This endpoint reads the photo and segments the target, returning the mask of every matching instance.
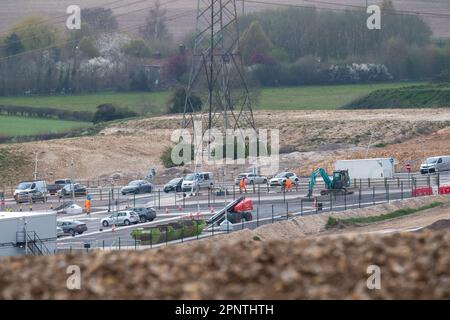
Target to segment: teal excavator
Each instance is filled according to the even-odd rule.
[[[350,189],[351,180],[349,176],[348,170],[343,170],[335,171],[332,177],[329,176],[326,171],[322,168],[318,168],[318,169],[314,171],[311,177],[309,185],[308,197],[311,197],[313,192],[316,181],[317,176],[321,176],[325,184],[326,188],[320,191],[320,195],[326,195],[332,193],[336,193],[353,194],[354,190]]]

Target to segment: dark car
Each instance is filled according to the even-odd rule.
[[[147,181],[143,180],[136,180],[129,183],[128,186],[122,188],[121,191],[122,195],[132,194],[151,193],[153,188],[152,184]]]
[[[59,189],[58,194],[60,198],[64,197],[68,197],[72,196],[72,185],[76,197],[77,196],[85,196],[87,195],[87,191],[86,187],[78,183],[74,183],[76,184],[69,184],[65,186],[60,190]]]
[[[175,178],[171,180],[165,185],[164,186],[164,192],[168,193],[172,191],[179,192],[183,191],[182,190],[182,186],[183,178]]]
[[[87,231],[88,229],[86,224],[78,221],[58,221],[57,223],[57,227],[61,228],[64,234],[69,234],[73,236],[77,234],[81,234]]]
[[[58,192],[60,190],[65,186],[72,183],[71,180],[72,179],[61,179],[55,181],[54,184],[47,184],[47,189],[48,193],[52,195],[56,195]]]
[[[144,208],[146,207],[140,207],[142,208],[137,208],[129,209],[137,214],[138,214],[139,218],[141,223],[144,223],[148,221],[153,221],[156,217],[156,211],[154,208],[150,207]]]

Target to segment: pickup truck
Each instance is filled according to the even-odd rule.
[[[59,180],[55,180],[54,184],[47,184],[47,190],[50,195],[56,195],[60,189],[61,190],[65,185],[73,183],[71,181],[71,179],[61,179]]]

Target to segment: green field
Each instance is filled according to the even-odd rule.
[[[411,86],[400,88],[381,89],[373,91],[366,95],[355,100],[344,106],[344,108],[351,109],[369,109],[392,108],[427,108],[450,107],[450,85],[446,84],[436,85],[430,85]]]
[[[45,119],[22,117],[4,116],[0,116],[0,136],[12,137],[13,136],[28,136],[49,133],[60,133],[67,132],[71,130],[85,128],[92,125],[89,123],[72,121]]]
[[[291,110],[308,109],[336,109],[358,98],[366,95],[375,90],[383,89],[396,88],[411,85],[419,85],[423,83],[385,83],[383,84],[368,84],[316,86],[291,87],[273,88],[261,88],[257,103],[255,109]],[[57,96],[10,97],[0,97],[0,105],[16,105],[36,107],[47,107],[78,111],[94,111],[98,105],[105,103],[112,103],[123,107],[127,107],[140,113],[156,115],[165,113],[166,107],[171,94],[170,92],[134,93],[123,93],[105,92],[103,93]]]

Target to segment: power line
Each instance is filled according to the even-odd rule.
[[[40,22],[35,25],[38,25],[43,24],[51,21],[60,22],[64,22],[58,20],[63,18],[65,19],[67,18],[67,14],[63,14],[65,15],[62,15],[50,18],[49,20]],[[116,0],[109,3],[106,3],[106,5],[112,5],[119,2],[126,1],[124,0]],[[10,34],[10,31],[6,31],[2,33],[2,37],[3,36]],[[85,9],[91,9],[98,8],[98,6],[93,6]],[[25,28],[25,26],[21,28],[17,28],[20,30],[23,28]]]
[[[349,4],[337,3],[327,1],[315,0],[304,0],[302,1],[315,4],[330,5],[335,6],[340,8],[319,7],[297,4],[279,3],[267,1],[259,0],[237,0],[240,1],[245,1],[248,3],[276,6],[285,7],[306,8],[336,11],[348,11],[344,8],[349,8],[365,10],[367,7],[363,6]],[[422,16],[428,16],[438,18],[450,18],[450,14],[443,13],[429,12],[423,12],[408,10],[400,10],[396,9],[392,10],[385,9],[386,12],[393,15],[399,15]]]
[[[150,0],[139,0],[134,2],[120,5],[116,7],[106,8],[113,10],[142,3],[149,1]],[[14,41],[10,43],[19,43],[19,42],[32,40],[38,38],[38,36],[34,36],[26,38],[20,39]],[[59,23],[64,22],[67,18],[67,14],[63,16],[60,16],[64,18],[64,21],[55,21],[55,23],[50,23],[48,24],[57,26],[56,25],[57,22]],[[37,23],[36,26],[39,25],[44,24],[48,21],[44,21]],[[122,13],[124,14],[119,14],[114,17],[117,17],[129,14],[129,13]],[[111,4],[116,3],[125,0],[121,0],[117,1],[117,0],[109,4]],[[142,10],[143,9],[139,9],[131,12],[130,13],[131,13]],[[91,7],[87,9],[100,8],[98,7]],[[6,46],[1,44],[0,49]],[[22,27],[26,29],[26,26]]]
[[[50,45],[46,47],[29,50],[21,52],[17,54],[7,56],[0,58],[0,62],[6,60],[10,58],[12,58],[25,55],[29,53],[31,53],[48,50],[54,48],[74,43],[78,41],[78,39],[74,39],[72,40],[68,40],[58,44]],[[153,5],[152,6],[144,8],[136,9],[131,11],[116,15],[113,16],[116,17],[127,15],[138,11],[144,10],[155,9],[156,7],[157,6]],[[179,1],[181,0],[169,0],[159,5],[162,6]],[[120,32],[125,31],[131,31],[128,29],[121,28],[117,30]],[[139,25],[140,28],[143,25]],[[144,0],[147,1],[149,0]]]

